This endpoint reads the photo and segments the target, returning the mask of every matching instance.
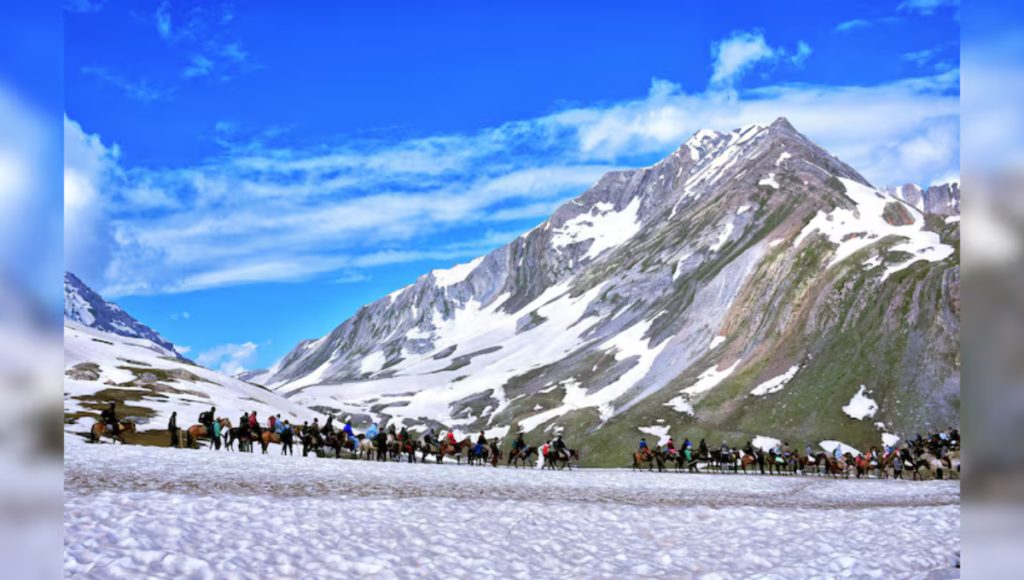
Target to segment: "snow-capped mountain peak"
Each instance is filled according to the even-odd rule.
[[[127,337],[147,339],[166,349],[179,359],[186,360],[177,350],[173,344],[165,339],[157,332],[136,320],[116,304],[105,300],[71,272],[64,272],[64,317],[89,327]]]

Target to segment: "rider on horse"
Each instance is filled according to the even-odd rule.
[[[517,439],[513,442],[513,451],[521,451],[526,449],[526,445],[524,441],[524,435],[522,431],[520,431],[517,436]]]
[[[488,442],[483,431],[481,431],[478,437],[476,445],[474,449],[474,454],[478,455],[482,455],[482,451],[488,444]]]
[[[253,437],[259,437],[261,432],[257,415],[257,411],[253,410],[249,417],[249,421],[248,426],[251,432]]]
[[[208,435],[212,438],[214,433],[213,424],[215,420],[215,407],[211,407],[209,411],[204,412],[199,415],[199,423],[204,426]]]
[[[641,438],[641,440],[638,447],[638,451],[642,453],[646,456],[650,456],[650,451],[646,442],[645,438]]]
[[[559,434],[554,442],[554,446],[556,457],[560,457],[564,454],[564,458],[568,459],[569,457],[565,442],[563,441],[562,434]]]
[[[119,433],[120,424],[117,418],[115,410],[116,402],[111,402],[108,408],[103,410],[101,413],[101,422],[105,424],[111,431],[115,438]]]
[[[409,437],[408,432],[404,424],[400,431],[398,436],[398,440],[403,442],[408,440]]]
[[[673,455],[677,455],[677,450],[675,448],[674,443],[671,437],[670,436],[666,446],[666,450],[669,454]]]

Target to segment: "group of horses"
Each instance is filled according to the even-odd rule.
[[[263,454],[267,454],[271,443],[281,444],[281,454],[293,454],[296,440],[301,443],[303,456],[329,457],[341,458],[344,450],[351,457],[366,460],[399,461],[404,457],[409,463],[426,462],[432,457],[440,464],[447,457],[461,464],[464,460],[469,465],[491,465],[497,468],[498,462],[505,459],[505,454],[497,447],[474,444],[469,437],[452,444],[445,438],[427,444],[416,439],[396,437],[394,433],[381,432],[374,439],[360,433],[351,438],[347,432],[331,429],[307,429],[295,428],[280,432],[263,429],[253,430],[246,427],[234,427],[228,418],[217,418],[216,422],[220,432],[219,437],[203,424],[195,424],[185,430],[185,447],[193,449],[200,448],[202,440],[208,442],[210,450],[219,450],[222,446],[229,451],[253,452],[255,443],[259,444]],[[123,434],[136,432],[136,425],[130,418],[120,421],[120,429],[117,435],[102,422],[95,423],[90,433],[90,440],[97,443],[105,436],[125,444]],[[505,467],[535,467],[540,453],[539,447],[526,447],[510,450]],[[572,469],[572,462],[579,462],[579,453],[575,450],[556,451],[552,449],[546,457],[543,467],[553,469]]]
[[[667,450],[639,450],[633,454],[633,470],[653,471],[656,466],[659,472],[669,471],[668,464],[674,464],[677,472],[686,471],[696,473],[701,471],[700,466],[706,471],[721,473],[751,473],[788,475],[811,474],[849,478],[851,474],[859,478],[872,476],[882,479],[896,476],[897,472],[908,471],[912,480],[924,479],[923,473],[929,473],[933,478],[941,479],[959,474],[960,463],[949,457],[941,457],[927,450],[906,448],[885,455],[874,452],[870,458],[862,455],[855,457],[849,452],[844,453],[840,459],[826,453],[808,456],[793,452],[787,456],[770,450],[753,449],[753,453],[737,450],[711,450],[691,454],[692,460],[688,462],[683,452],[671,452]],[[900,462],[898,470],[895,462]]]

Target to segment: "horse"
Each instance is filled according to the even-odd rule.
[[[659,472],[663,471],[664,464],[659,456],[647,449],[642,450],[637,450],[633,455],[633,470],[643,470],[645,463],[648,467],[648,471],[652,471],[656,461],[658,465]]]
[[[262,447],[262,454],[267,454],[269,445],[271,443],[281,443],[281,438],[278,433],[268,430],[264,430],[260,435],[261,449]]]
[[[225,445],[227,450],[234,450],[234,442],[238,440],[238,452],[253,452],[252,439],[252,433],[247,426],[239,426],[239,427],[226,429],[223,435],[225,439]]]
[[[421,461],[426,464],[427,458],[432,455],[436,457],[438,463],[441,462],[440,444],[436,441],[428,444],[426,443],[419,444],[419,450],[422,451],[422,457]]]
[[[489,445],[485,444],[475,444],[468,449],[467,460],[467,465],[473,465],[479,462],[482,466],[487,463],[490,456],[490,452]]]
[[[199,448],[201,438],[206,438],[210,440],[211,444],[210,448],[219,450],[221,442],[219,438],[208,432],[205,426],[201,424],[196,424],[188,428],[186,440],[188,448]],[[215,422],[219,424],[221,429],[230,429],[230,421],[226,418],[216,418]]]
[[[557,469],[561,470],[568,467],[571,472],[571,465],[570,460],[575,459],[578,463],[579,459],[579,455],[577,450],[571,449],[566,449],[560,451],[556,450],[548,454],[552,459],[552,463]],[[664,466],[664,459],[661,457],[658,458],[659,466],[659,471],[663,470]]]
[[[359,458],[369,460],[373,460],[373,455],[376,450],[375,442],[371,439],[362,437],[359,439],[358,450]]]
[[[746,473],[748,465],[752,471],[755,463],[763,476],[764,472],[765,460],[763,452],[757,449],[753,454],[745,453],[739,462],[744,473]]]
[[[90,441],[94,443],[102,443],[101,437],[105,435],[112,439],[112,445],[115,441],[119,441],[123,444],[127,444],[122,435],[126,432],[136,433],[136,425],[132,419],[119,420],[119,432],[116,436],[111,430],[108,430],[107,425],[101,421],[95,423],[90,431]]]
[[[509,453],[507,466],[514,465],[518,470],[518,464],[521,459],[524,463],[524,468],[528,463],[532,469],[536,464],[535,458],[538,454],[538,448],[527,446],[520,449],[514,449]]]
[[[449,444],[447,440],[442,440],[438,457],[438,462],[440,463],[444,456],[450,455],[455,457],[458,464],[461,464],[462,453],[467,452],[473,445],[469,437],[467,437],[454,445]]]
[[[841,475],[848,479],[851,467],[856,462],[850,452],[843,454],[842,459],[835,459],[834,457],[824,454],[819,455],[819,462],[824,461],[825,473],[834,477]]]
[[[410,437],[397,442],[397,453],[396,460],[400,460],[401,453],[407,453],[407,463],[416,463],[415,453],[418,448],[418,442]]]

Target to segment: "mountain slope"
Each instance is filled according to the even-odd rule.
[[[322,339],[304,341],[275,366],[265,384],[299,402],[362,420],[396,418],[415,428],[438,425],[503,437],[521,427],[534,442],[557,426],[578,442],[593,464],[620,462],[644,429],[684,436],[730,437],[736,444],[760,434],[786,438],[838,439],[860,445],[878,444],[881,430],[903,434],[959,420],[959,224],[928,216],[909,204],[873,190],[863,177],[780,120],[769,126],[754,125],[726,133],[701,130],[670,156],[650,167],[607,174],[581,196],[561,206],[547,221],[504,247],[470,263],[424,275],[412,285],[364,307]],[[880,409],[858,421],[843,411],[863,384]]]
[[[197,421],[199,413],[215,405],[218,416],[227,417],[235,424],[244,412],[255,410],[262,420],[272,413],[298,423],[323,416],[272,391],[199,366],[178,355],[169,342],[150,339],[160,337],[156,332],[140,324],[114,305],[105,301],[70,274],[65,274],[64,367],[64,413],[66,429],[85,433],[109,402],[116,402],[119,416],[133,418],[141,431],[165,429],[171,413],[178,411],[178,426],[185,429]],[[168,442],[161,437],[150,441],[164,445]],[[117,328],[120,332],[110,332],[96,326]],[[136,332],[146,336],[124,336],[125,332]]]
[[[133,318],[116,304],[105,300],[72,273],[64,272],[64,317],[92,328],[126,337],[142,338],[150,341],[171,352],[174,357],[183,360],[187,360],[177,352],[173,344],[162,337],[157,332]]]

